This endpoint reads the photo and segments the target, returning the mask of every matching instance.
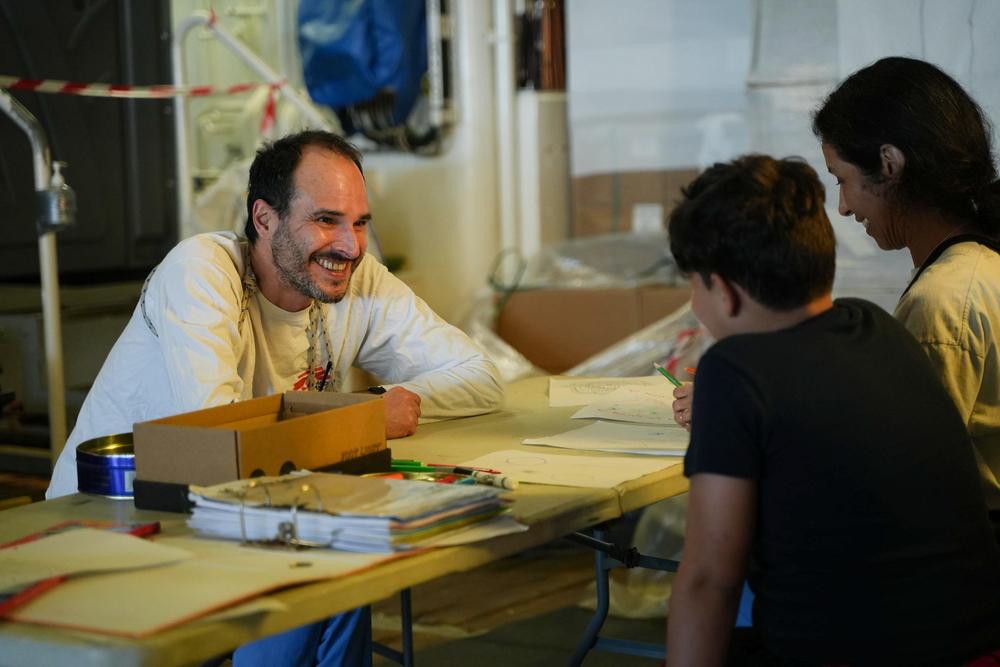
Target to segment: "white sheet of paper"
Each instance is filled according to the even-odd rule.
[[[465,462],[460,465],[495,469],[524,483],[531,483],[594,488],[612,488],[622,483],[677,464],[676,460],[668,460],[647,457],[639,458],[578,456],[514,450],[501,450]]]
[[[524,439],[523,444],[546,446],[587,451],[599,451],[666,456],[683,456],[686,452],[689,440],[689,433],[681,426],[653,426],[599,421],[580,428],[546,437]]]
[[[623,386],[630,385],[648,386],[662,384],[663,378],[659,376],[645,376],[641,377],[619,377],[599,378],[577,377],[550,377],[549,382],[549,407],[565,407],[589,405],[604,396]]]
[[[125,570],[158,566],[191,558],[190,552],[160,544],[134,536],[112,531],[88,528],[77,528],[0,550],[0,592],[57,576]]]
[[[630,385],[622,386],[572,415],[573,419],[588,418],[595,418],[636,423],[662,425],[676,425],[672,410],[674,386],[661,377],[658,383],[650,385]]]

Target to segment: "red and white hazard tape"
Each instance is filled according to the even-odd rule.
[[[156,99],[180,96],[189,97],[200,97],[234,95],[266,86],[273,92],[286,85],[285,81],[270,83],[245,83],[228,86],[215,86],[211,85],[193,86],[152,85],[146,86],[75,82],[43,79],[29,79],[0,75],[0,89],[34,91],[32,92],[111,98]]]

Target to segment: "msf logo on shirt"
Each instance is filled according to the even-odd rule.
[[[314,381],[314,385],[318,390],[328,384],[332,370],[316,366],[311,372]],[[309,387],[310,372],[308,369],[301,372],[298,376],[296,381],[293,386],[293,391],[306,391]]]

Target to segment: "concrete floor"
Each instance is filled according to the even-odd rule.
[[[590,619],[591,612],[575,607],[569,607],[499,627],[482,636],[450,642],[423,649],[417,644],[414,663],[420,667],[443,665],[469,665],[505,667],[511,665],[522,667],[552,667],[566,664],[576,648],[577,641]],[[604,627],[604,636],[648,642],[662,643],[665,637],[665,623],[663,619],[645,620],[629,620],[609,618]],[[662,664],[660,660],[596,651],[591,651],[583,662],[584,667],[649,667]]]
[[[479,667],[517,665],[548,667],[567,664],[593,615],[579,603],[593,598],[593,552],[564,539],[485,566],[469,572],[457,573],[414,588],[411,594],[416,665],[475,665]],[[665,639],[665,620],[661,618],[642,620],[608,618],[601,636],[641,641],[662,645]],[[398,597],[373,605],[373,633],[376,640],[399,650],[399,608]],[[585,667],[658,665],[663,661],[626,655],[592,651],[584,662]],[[634,515],[620,522],[614,532],[616,540],[628,540]],[[375,665],[392,665],[390,661],[376,657]]]

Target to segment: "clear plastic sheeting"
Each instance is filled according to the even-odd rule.
[[[666,233],[651,234],[621,234],[573,239],[546,247],[527,262],[518,262],[512,282],[506,285],[493,275],[493,290],[485,290],[476,296],[458,325],[481,345],[499,369],[505,382],[546,374],[496,334],[495,321],[507,295],[519,289],[562,288],[627,288],[650,284],[678,285],[680,278],[669,252]],[[705,344],[706,337],[688,307],[684,306],[665,318],[643,329],[579,364],[565,374],[616,377],[647,375],[653,373],[653,361],[661,362],[672,371],[696,360]]]
[[[547,288],[583,288],[632,287],[648,284],[675,285],[681,280],[668,250],[668,240],[665,232],[644,234],[618,234],[572,239],[545,247],[524,265],[523,274],[513,289]]]
[[[687,303],[670,315],[644,328],[625,339],[609,347],[567,371],[566,375],[608,377],[627,377],[649,375],[653,373],[653,363],[658,362],[676,375],[681,376],[680,369],[695,366],[702,353],[711,343],[711,339],[698,322]]]
[[[217,179],[195,196],[191,218],[191,234],[218,231],[231,231],[239,234],[243,233],[247,217],[246,208],[246,194],[252,157],[240,160],[235,160],[222,169]]]
[[[675,573],[637,567],[625,570],[612,570],[609,582],[609,614],[617,617],[635,619],[662,618],[667,615]],[[648,506],[642,511],[635,528],[632,544],[644,555],[680,560],[683,552],[689,494],[685,493]],[[587,599],[579,605],[585,608],[596,609],[596,596],[595,585],[590,585]]]
[[[477,343],[498,368],[502,381],[506,384],[524,378],[548,374],[535,366],[519,352],[498,336],[495,329],[497,298],[492,289],[486,287],[474,297],[469,308],[459,321],[459,327]]]

